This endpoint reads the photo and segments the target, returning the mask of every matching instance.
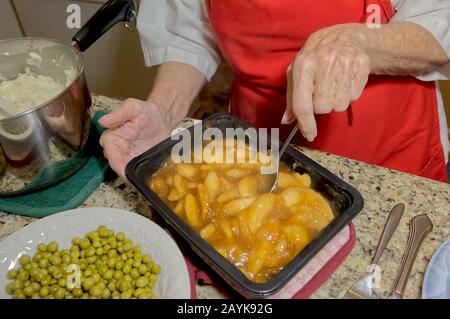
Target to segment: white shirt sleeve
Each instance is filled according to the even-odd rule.
[[[447,54],[450,56],[450,34],[449,30],[450,18],[450,0],[391,0],[397,12],[391,21],[395,22],[406,21],[418,24],[426,29],[435,37]],[[428,81],[445,80],[450,79],[450,62],[429,73],[417,74],[416,77],[421,80]]]
[[[158,65],[165,62],[172,61],[185,63],[193,66],[199,70],[209,81],[213,76],[221,62],[220,56],[205,9],[203,0],[142,0],[140,6],[138,17],[138,29],[146,65],[151,66]]]

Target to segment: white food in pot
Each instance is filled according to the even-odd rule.
[[[14,115],[28,110],[47,102],[62,92],[65,88],[69,86],[76,76],[76,70],[73,68],[64,69],[65,79],[65,83],[62,83],[49,76],[45,75],[37,74],[33,72],[27,67],[24,73],[20,73],[14,80],[10,80],[0,79],[0,96],[7,101],[8,113]],[[42,60],[40,56],[34,53],[33,53],[27,61],[31,65],[38,65]],[[34,63],[30,63],[32,59]]]

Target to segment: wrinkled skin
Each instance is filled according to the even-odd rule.
[[[318,31],[310,36],[304,47],[297,55],[288,70],[287,110],[283,118],[282,124],[289,124],[297,120],[301,132],[308,141],[313,141],[317,134],[317,129],[314,114],[325,114],[333,111],[340,112],[345,111],[351,102],[359,98],[366,85],[371,71],[369,55],[365,51],[365,39],[354,35],[348,30],[337,26]]]
[[[171,130],[169,122],[164,111],[156,104],[133,99],[128,99],[118,108],[111,113],[101,118],[99,122],[103,127],[108,128],[101,137],[100,143],[104,149],[104,154],[113,170],[121,176],[125,178],[124,171],[127,163],[134,158],[166,138],[170,136]]]

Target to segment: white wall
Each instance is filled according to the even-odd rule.
[[[0,39],[19,37],[23,36],[22,35],[21,30],[13,10],[10,0],[0,0]]]

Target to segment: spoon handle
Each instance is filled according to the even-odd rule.
[[[279,157],[281,158],[288,145],[289,145],[293,137],[294,137],[298,130],[298,126],[296,125],[291,131],[289,135],[283,145],[279,153]]]
[[[426,236],[433,230],[433,224],[426,214],[416,216],[410,221],[409,234],[405,250],[392,291],[391,298],[401,299],[402,298],[415,260],[421,245]]]

